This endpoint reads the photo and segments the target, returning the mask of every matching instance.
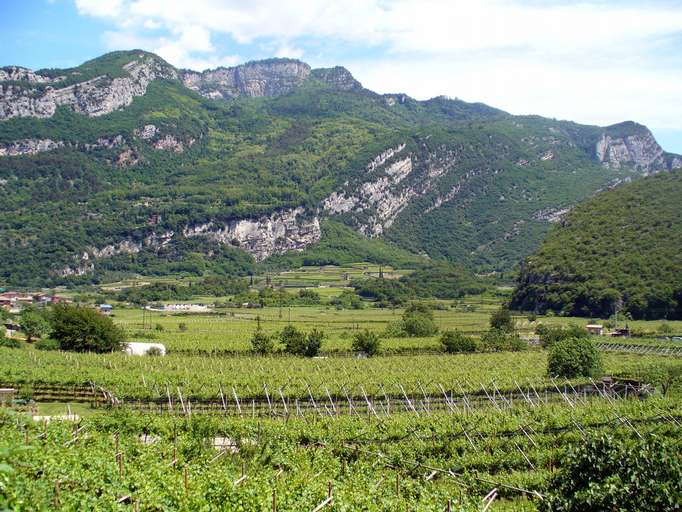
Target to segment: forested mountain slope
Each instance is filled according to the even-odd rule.
[[[345,68],[312,69],[305,63],[287,59],[273,59],[199,73],[174,68],[152,53],[134,51],[110,53],[76,68],[32,71],[18,67],[0,67],[0,283],[31,284],[96,280],[119,273],[221,272],[246,273],[276,256],[279,263],[294,261],[284,254],[304,251],[314,262],[353,258],[347,247],[358,248],[357,258],[384,261],[392,255],[416,266],[430,258],[456,261],[475,271],[507,270],[536,247],[553,221],[579,201],[629,178],[682,166],[682,159],[664,152],[646,128],[631,122],[604,128],[534,117],[516,117],[491,107],[441,97],[421,102],[401,94],[379,95],[363,88]],[[330,244],[324,233],[345,237]]]
[[[575,208],[559,225],[552,229],[538,251],[528,258],[522,268],[520,279],[512,300],[513,307],[544,312],[548,310],[574,315],[608,317],[618,309],[630,313],[633,318],[659,318],[682,319],[682,169],[672,172],[644,178],[602,193]]]

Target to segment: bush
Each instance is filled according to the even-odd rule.
[[[429,305],[421,302],[411,302],[404,311],[403,318],[413,314],[419,314],[427,317],[431,320],[435,319],[434,318],[432,310]]]
[[[274,343],[271,337],[267,335],[261,330],[257,329],[254,333],[250,341],[252,348],[252,350],[255,354],[264,355],[268,354],[272,352],[274,348]]]
[[[164,331],[164,326],[162,324],[158,323],[156,323],[155,326],[155,330],[160,332],[163,331]]]
[[[306,339],[305,334],[292,325],[285,326],[280,334],[280,340],[284,347],[285,351],[291,354],[300,355],[305,351]]]
[[[59,350],[60,346],[58,341],[50,338],[45,338],[47,339],[42,339],[35,342],[34,347],[39,350],[43,350],[47,351],[54,350]]]
[[[403,321],[403,327],[404,331],[408,336],[415,337],[423,337],[435,335],[438,331],[438,328],[432,319],[428,316],[422,313],[413,313],[406,315]]]
[[[548,359],[548,374],[551,376],[557,376],[567,378],[572,378],[580,376],[596,376],[601,370],[601,355],[590,339],[586,338],[567,338],[557,342],[550,348]]]
[[[370,357],[375,355],[378,353],[380,346],[380,339],[378,335],[366,329],[365,330],[356,334],[355,335],[352,342],[352,349],[357,352],[363,353]]]
[[[522,351],[527,349],[527,344],[517,334],[499,329],[491,329],[482,336],[481,343],[485,351],[497,352],[502,351]]]
[[[58,342],[61,350],[84,352],[88,351],[97,352],[121,351],[126,340],[124,331],[115,325],[109,317],[102,315],[93,309],[73,306],[65,305],[53,308],[53,330],[50,336]]]
[[[515,326],[513,319],[509,310],[506,306],[501,306],[500,308],[492,313],[490,317],[490,325],[491,329],[493,329],[510,332],[514,330]]]
[[[151,347],[146,351],[145,355],[154,357],[163,355],[162,354],[162,350],[158,347]]]
[[[302,354],[307,357],[313,357],[317,356],[321,348],[322,343],[324,338],[324,332],[314,329],[306,336],[304,350]]]
[[[549,484],[546,499],[538,502],[539,509],[547,512],[558,510],[596,512],[615,510],[648,512],[678,510],[682,497],[682,455],[677,445],[656,436],[648,436],[644,439],[617,439],[607,434],[591,436],[572,446],[568,453],[563,459],[561,467]]]
[[[446,353],[470,353],[478,351],[478,344],[475,339],[455,330],[456,331],[448,331],[443,334],[440,339],[440,342]]]
[[[662,322],[658,327],[657,331],[661,334],[669,334],[673,332],[671,325],[665,322]]]
[[[564,339],[575,338],[589,338],[590,336],[586,330],[576,325],[572,325],[566,328],[559,326],[547,326],[540,324],[535,328],[535,333],[539,335],[540,341],[543,347],[548,348],[555,344],[555,343]]]
[[[386,328],[384,332],[384,337],[397,338],[401,338],[406,336],[407,334],[405,331],[403,321],[395,321],[389,323]]]
[[[178,324],[178,328],[180,332],[186,332],[188,329],[188,327],[186,323],[182,322]]]
[[[0,347],[15,348],[21,348],[22,346],[21,342],[17,340],[5,337],[4,334],[0,336]]]

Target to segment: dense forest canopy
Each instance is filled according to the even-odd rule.
[[[619,310],[630,315],[635,319],[682,318],[682,170],[644,178],[602,193],[574,209],[562,222],[551,231],[537,252],[528,258],[522,268],[517,288],[513,296],[512,305],[516,308],[541,312],[551,311],[568,315],[607,317]]]

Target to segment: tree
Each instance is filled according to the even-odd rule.
[[[469,353],[476,352],[478,348],[476,340],[471,337],[465,335],[459,331],[455,330],[456,331],[448,331],[443,334],[440,339],[440,342],[446,352],[451,353]]]
[[[493,329],[498,329],[503,331],[510,332],[514,331],[515,325],[512,317],[508,307],[503,305],[497,310],[492,313],[490,317],[490,327]]]
[[[378,335],[366,329],[365,330],[356,334],[355,335],[352,342],[352,349],[357,352],[363,353],[370,357],[376,355],[380,347],[380,339]]]
[[[306,339],[305,334],[294,326],[289,324],[290,325],[285,326],[280,334],[280,340],[284,347],[284,350],[290,354],[301,355],[305,350]]]
[[[484,350],[493,352],[506,351],[521,351],[527,349],[527,344],[515,333],[500,329],[493,328],[489,330],[482,336],[481,341]]]
[[[433,313],[430,307],[424,303],[412,302],[405,310],[403,314],[403,323],[402,327],[404,332],[409,336],[418,337],[432,336],[438,332],[438,328],[433,319]]]
[[[260,355],[264,355],[268,354],[272,352],[274,348],[274,344],[272,338],[266,334],[260,329],[257,329],[252,336],[251,341],[252,351],[256,354]]]
[[[319,352],[324,338],[324,334],[321,330],[313,329],[306,337],[305,349],[302,355],[309,357],[313,357],[317,356]]]
[[[41,338],[49,333],[50,329],[50,323],[41,313],[31,308],[23,310],[20,316],[20,323],[23,331],[26,335],[26,341],[30,343],[32,342],[34,338]]]
[[[572,446],[562,461],[561,467],[548,486],[548,492],[545,500],[538,502],[539,508],[544,511],[573,511],[596,512],[611,510],[621,510],[646,512],[678,510],[682,497],[682,456],[677,445],[654,435],[641,439],[633,438],[619,439],[607,434],[591,436]]]
[[[94,352],[108,352],[121,350],[126,340],[124,331],[115,325],[109,317],[102,315],[93,309],[66,305],[54,307],[52,315],[52,330],[51,337],[59,342],[60,349],[65,350],[83,352],[89,351]]]
[[[403,329],[408,336],[417,337],[423,337],[435,335],[438,331],[438,328],[434,322],[426,315],[419,313],[413,313],[406,316],[403,321]]]
[[[548,357],[548,374],[551,376],[557,376],[567,378],[572,378],[580,376],[596,376],[601,370],[601,354],[589,338],[567,338],[556,342],[550,349]]]

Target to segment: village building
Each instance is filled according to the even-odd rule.
[[[600,324],[587,324],[586,327],[587,332],[592,335],[602,336],[604,333],[604,326]]]

